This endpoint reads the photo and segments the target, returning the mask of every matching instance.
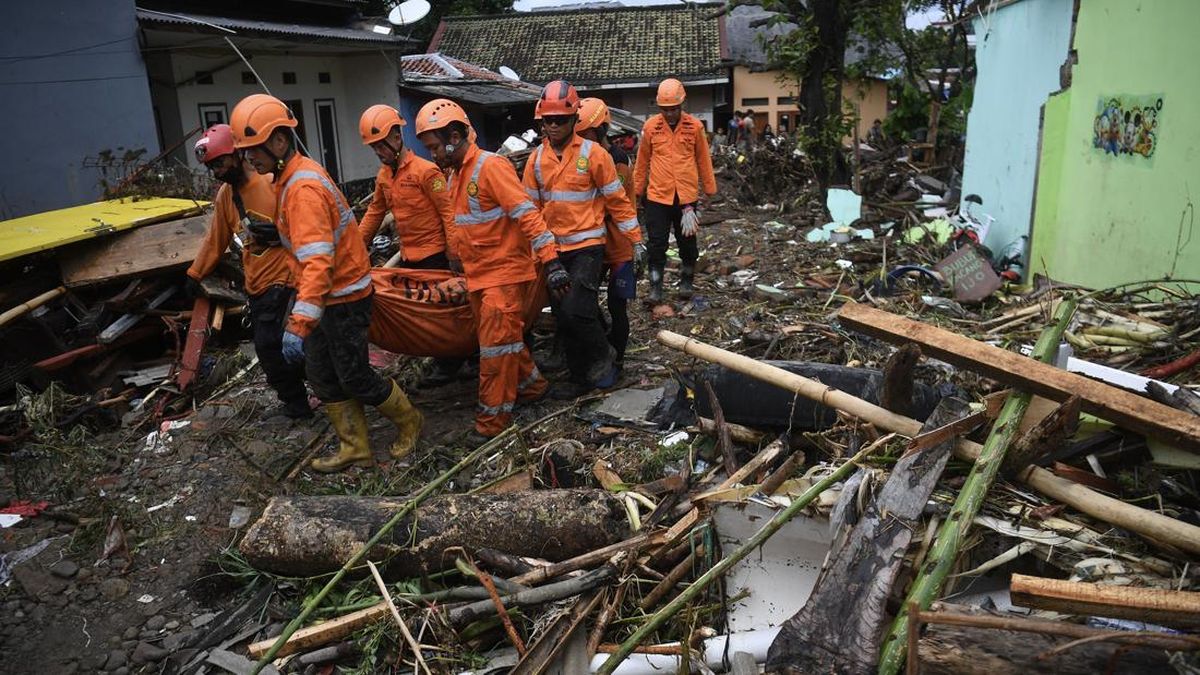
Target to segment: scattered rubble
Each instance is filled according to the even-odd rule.
[[[377,439],[381,469],[326,477],[303,471],[304,459],[334,443],[325,423],[262,417],[272,398],[242,343],[237,297],[213,288],[221,314],[184,298],[178,260],[135,277],[79,279],[45,271],[54,251],[17,261],[4,305],[19,310],[0,322],[6,347],[0,511],[18,518],[1,529],[0,636],[8,656],[38,672],[248,672],[274,648],[268,672],[317,672],[333,663],[347,672],[541,672],[556,662],[596,672],[657,672],[655,668],[732,671],[749,660],[780,672],[805,665],[874,672],[880,649],[894,667],[913,657],[929,672],[953,672],[1003,656],[1029,672],[1194,671],[1200,460],[1196,401],[1200,302],[1179,283],[1155,281],[1102,290],[1074,289],[1040,278],[1023,287],[1012,277],[1020,265],[977,246],[983,224],[960,210],[954,170],[917,169],[897,149],[861,152],[857,216],[819,202],[803,156],[785,142],[720,159],[723,191],[702,218],[700,273],[694,297],[631,311],[632,341],[618,388],[571,403],[538,402],[520,409],[517,429],[480,451],[462,447],[475,402],[473,372],[440,389],[414,390],[413,402],[431,412],[420,452],[402,463],[386,459],[386,438]],[[418,379],[426,362],[379,352],[375,360],[406,383]],[[1047,337],[1039,364],[1017,354],[1056,320],[1066,347]],[[202,316],[211,325],[203,351],[187,350],[188,325]],[[129,230],[170,239],[186,219]],[[942,579],[923,592],[923,571],[937,562]],[[542,324],[534,330],[538,355],[549,349],[550,335]],[[133,250],[104,245],[105,257]]]

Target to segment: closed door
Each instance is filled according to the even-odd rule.
[[[341,182],[335,107],[333,99],[318,99],[314,101],[318,118],[319,148],[319,159],[335,182]]]

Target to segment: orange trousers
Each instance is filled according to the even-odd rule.
[[[549,385],[539,372],[523,339],[526,297],[535,281],[497,286],[471,292],[469,296],[472,309],[477,319],[480,351],[480,380],[475,428],[480,434],[490,437],[498,434],[511,424],[513,410],[517,400],[539,399]]]

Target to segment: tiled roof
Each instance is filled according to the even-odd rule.
[[[687,5],[517,13],[486,16],[446,16],[429,48],[497,71],[502,64],[515,70],[524,80],[541,83],[560,78],[579,84],[613,82],[655,82],[664,78],[697,79],[726,76],[723,67],[723,18],[709,18],[721,4],[691,4]]]

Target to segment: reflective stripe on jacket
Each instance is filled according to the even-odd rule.
[[[370,264],[367,250],[358,231],[356,220],[344,196],[321,166],[310,158],[296,155],[287,164],[277,180],[277,223],[282,244],[294,257],[298,265],[297,298],[287,325],[287,330],[303,337],[308,335],[320,321],[326,305],[352,301],[367,296],[371,291]]]
[[[556,239],[560,250],[566,251],[604,244],[606,233],[605,218],[609,215],[619,231],[632,242],[642,241],[635,209],[628,199],[610,154],[592,141],[574,135],[559,157],[546,140],[533,154],[525,166],[524,179],[527,194],[541,205],[544,219]]]
[[[533,280],[537,274],[533,261],[535,256],[544,263],[557,257],[557,248],[552,234],[548,231],[538,208],[528,199],[511,163],[506,159],[484,151],[472,143],[464,155],[462,164],[449,181],[454,213],[455,235],[452,240],[463,265],[469,289],[473,290]]]

